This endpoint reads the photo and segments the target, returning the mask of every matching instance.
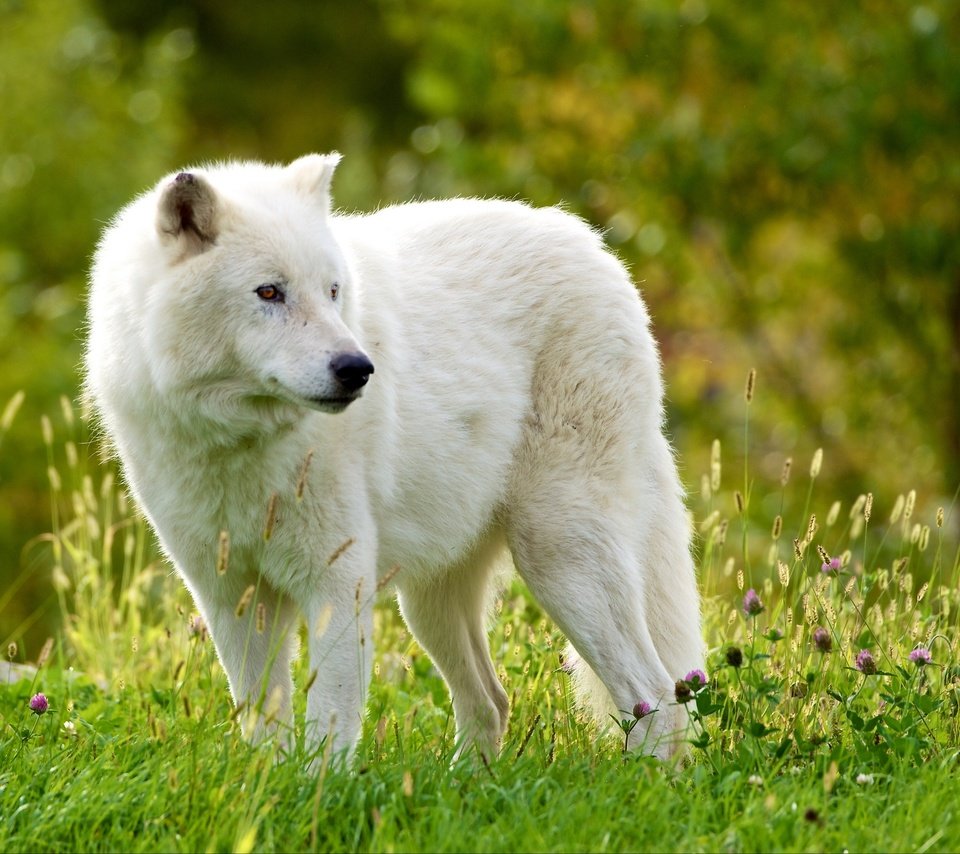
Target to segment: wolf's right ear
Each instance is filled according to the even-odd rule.
[[[331,207],[330,188],[334,171],[341,159],[341,154],[333,152],[325,155],[311,154],[303,156],[292,162],[285,169],[292,178],[297,189],[310,197],[318,199],[329,213]]]
[[[192,252],[201,252],[213,244],[217,235],[218,204],[215,190],[202,176],[188,172],[181,172],[162,191],[158,207],[156,225],[161,238],[168,242],[184,241]]]

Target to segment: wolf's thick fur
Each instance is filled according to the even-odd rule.
[[[685,716],[670,701],[675,680],[703,663],[699,608],[685,509],[671,449],[663,434],[659,359],[644,306],[626,272],[585,224],[567,213],[504,201],[453,200],[390,207],[368,216],[332,215],[328,188],[338,155],[310,155],[284,167],[241,162],[173,175],[123,210],[102,237],[92,273],[85,386],[124,466],[126,479],[207,622],[236,701],[264,712],[248,729],[291,724],[291,664],[299,615],[305,616],[313,681],[308,694],[308,737],[315,743],[329,732],[337,748],[352,747],[361,724],[372,658],[372,603],[379,581],[390,575],[408,626],[442,673],[451,691],[459,743],[495,752],[507,725],[508,701],[492,664],[484,625],[495,565],[505,545],[534,596],[573,643],[583,664],[606,686],[610,706],[629,711],[640,700],[659,707],[630,738],[665,757],[674,749]],[[238,603],[252,585],[256,597],[238,617]]]

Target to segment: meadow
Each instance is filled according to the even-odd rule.
[[[453,720],[444,684],[405,629],[388,597],[377,609],[375,673],[359,752],[350,766],[327,754],[307,755],[298,729],[287,754],[272,740],[253,748],[241,739],[236,711],[204,625],[109,467],[98,463],[84,425],[66,400],[60,413],[42,421],[50,484],[51,532],[29,546],[45,554],[62,620],[59,632],[37,651],[11,643],[6,651],[11,681],[0,686],[0,845],[3,851],[587,851],[952,850],[959,837],[960,666],[956,663],[960,601],[960,553],[949,537],[956,507],[938,507],[922,518],[916,494],[906,489],[890,507],[876,506],[871,495],[835,497],[818,490],[824,455],[785,461],[778,482],[755,482],[748,453],[727,454],[717,441],[709,451],[700,491],[689,500],[697,543],[708,659],[705,684],[697,674],[680,675],[674,698],[690,714],[690,746],[685,758],[670,765],[628,750],[640,707],[598,729],[575,708],[563,657],[564,639],[514,579],[496,602],[491,645],[511,701],[511,722],[500,758],[453,762]],[[301,726],[309,673],[298,667],[297,720]],[[744,448],[748,448],[753,385],[751,372],[744,407]],[[17,581],[0,594],[0,607],[16,592]],[[7,429],[16,412],[9,406],[0,422]]]

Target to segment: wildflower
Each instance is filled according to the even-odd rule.
[[[191,616],[188,622],[188,635],[191,637],[198,637],[201,641],[206,639],[207,633],[207,629],[203,617],[197,614]]]
[[[678,703],[684,704],[690,701],[693,697],[693,693],[685,681],[681,680],[678,680],[675,685],[675,697]]]
[[[29,707],[32,712],[39,716],[47,712],[49,707],[47,697],[42,693],[38,693],[29,700]]]
[[[735,668],[740,668],[743,663],[743,654],[741,648],[734,646],[730,646],[725,653],[726,660],[729,665]]]
[[[822,563],[821,569],[822,573],[827,574],[827,573],[836,572],[841,568],[841,559],[838,557],[833,557],[827,562]]]
[[[652,713],[652,709],[649,703],[643,701],[636,703],[633,709],[633,714],[636,719],[639,720]]]
[[[932,657],[929,649],[923,647],[919,647],[910,652],[908,657],[910,661],[914,663],[919,667],[923,667],[931,663]]]
[[[812,639],[814,647],[819,651],[823,653],[829,653],[832,649],[832,639],[828,630],[822,627],[817,627],[812,634]]]
[[[747,782],[752,785],[759,787],[763,785],[763,778],[756,774],[754,774],[749,777]]]
[[[858,670],[867,676],[877,673],[877,666],[874,658],[869,650],[864,649],[859,652],[856,658],[855,665]]]
[[[743,611],[749,616],[757,616],[764,610],[764,606],[759,596],[753,588],[749,588],[744,597],[743,604]]]
[[[862,773],[857,775],[856,779],[856,783],[860,785],[872,785],[874,782],[874,778],[872,774]]]
[[[701,689],[707,684],[708,680],[706,675],[701,669],[694,669],[686,674],[683,681],[695,692],[699,691]]]

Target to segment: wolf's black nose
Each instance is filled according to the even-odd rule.
[[[360,352],[348,353],[339,353],[331,359],[330,367],[334,375],[345,391],[353,392],[364,386],[367,382],[370,374],[374,373],[374,366],[367,356]]]

